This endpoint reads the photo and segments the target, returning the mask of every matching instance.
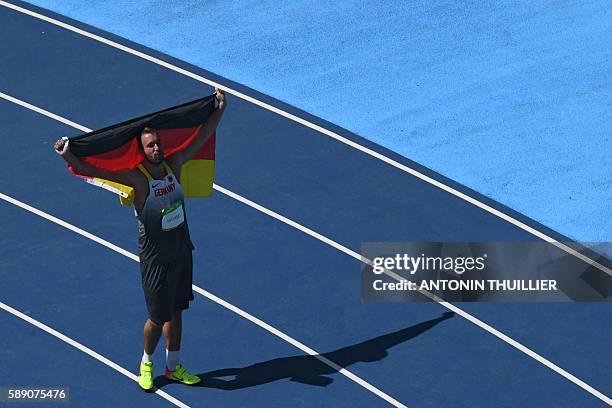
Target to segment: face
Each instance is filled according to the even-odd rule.
[[[155,163],[161,163],[164,159],[164,152],[162,143],[161,139],[158,134],[154,133],[146,133],[141,135],[141,139],[145,156],[150,162]]]

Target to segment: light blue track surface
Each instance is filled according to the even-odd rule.
[[[290,2],[270,1],[211,2],[191,1],[128,1],[82,2],[78,0],[35,0],[30,3],[45,7],[179,58],[291,104],[370,139],[502,203],[575,240],[585,242],[612,241],[612,221],[609,204],[612,200],[612,174],[609,170],[612,152],[611,63],[612,11],[608,0],[523,2],[392,1],[373,3],[364,1],[326,2],[303,0]]]
[[[208,200],[188,200],[190,228],[197,249],[194,256],[194,283],[260,318],[327,356],[410,407],[570,406],[599,407],[603,402],[529,357],[461,317],[436,321],[446,309],[437,304],[365,303],[360,299],[360,262],[310,236],[217,192]],[[357,251],[361,242],[399,240],[524,241],[536,238],[480,209],[320,134],[230,96],[230,106],[219,130],[217,153],[217,183],[305,225]],[[135,262],[1,200],[3,221],[0,300],[84,343],[129,370],[136,371],[141,351],[141,328],[146,314]],[[211,89],[180,75],[65,30],[0,7],[0,53],[5,56],[0,77],[0,90],[95,129],[209,93]],[[183,359],[206,379],[204,388],[169,385],[164,389],[192,406],[386,406],[383,400],[338,373],[313,363],[300,351],[243,318],[197,294],[186,315]],[[14,104],[0,99],[0,132],[13,142],[0,179],[0,190],[136,253],[136,226],[131,209],[120,207],[115,196],[70,176],[61,160],[51,150],[56,137],[80,132]],[[609,380],[612,334],[609,324],[612,313],[608,303],[518,304],[463,304],[459,306],[546,357],[607,395],[612,392]],[[4,311],[0,315],[0,332],[15,334],[0,337],[0,376],[20,378],[14,385],[68,384],[74,391],[74,406],[144,405],[153,399],[156,406],[166,402],[140,391],[135,383]],[[163,347],[161,343],[155,359],[160,366]],[[42,349],[58,355],[37,354]]]

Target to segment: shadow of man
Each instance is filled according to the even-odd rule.
[[[226,390],[233,390],[251,387],[284,379],[314,386],[326,386],[332,383],[333,379],[328,376],[337,372],[339,368],[345,368],[358,362],[371,362],[378,361],[386,357],[390,348],[408,340],[412,339],[437,325],[444,320],[454,317],[454,312],[445,312],[438,318],[430,320],[390,333],[353,345],[320,355],[307,355],[284,357],[253,364],[249,366],[240,368],[226,368],[198,374],[202,381],[196,386]],[[155,379],[155,387],[160,388],[169,383],[164,376],[160,376]]]

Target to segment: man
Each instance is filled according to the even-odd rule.
[[[154,128],[144,128],[137,140],[145,159],[138,167],[130,170],[114,171],[101,170],[83,161],[70,152],[69,143],[63,139],[56,141],[55,150],[73,169],[75,173],[117,182],[134,188],[134,202],[139,232],[139,250],[142,284],[148,311],[148,318],[144,326],[144,348],[138,381],[141,388],[150,391],[153,387],[153,353],[163,332],[166,342],[166,375],[168,379],[191,385],[199,382],[200,378],[188,372],[179,362],[182,327],[182,311],[188,308],[189,301],[193,299],[192,288],[192,252],[194,248],[190,238],[184,206],[184,194],[180,183],[181,166],[192,158],[206,142],[218,126],[226,107],[225,94],[217,88],[214,93],[218,106],[203,125],[199,133],[188,146],[166,159],[161,139]]]

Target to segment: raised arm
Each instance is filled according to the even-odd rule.
[[[85,176],[100,178],[122,184],[128,186],[135,188],[133,178],[128,170],[120,171],[109,171],[99,169],[85,162],[76,156],[70,151],[68,139],[59,139],[55,144],[54,148],[57,154],[61,156],[73,169],[78,174]]]
[[[204,145],[216,129],[222,117],[227,104],[224,93],[219,89],[215,89],[215,97],[218,103],[217,109],[211,114],[198,133],[187,147],[174,153],[168,160],[171,165],[175,168],[178,168],[191,159]]]

